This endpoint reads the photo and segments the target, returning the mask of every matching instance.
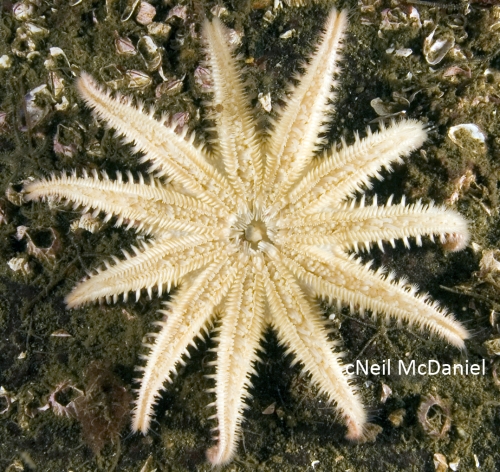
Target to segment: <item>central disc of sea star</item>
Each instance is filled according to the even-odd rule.
[[[238,243],[254,251],[258,250],[259,244],[261,242],[273,243],[274,230],[272,222],[261,212],[249,211],[238,215],[237,219],[233,226],[233,233]]]

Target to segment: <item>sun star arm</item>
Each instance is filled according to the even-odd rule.
[[[83,73],[76,84],[81,96],[98,117],[122,134],[126,142],[135,142],[135,150],[145,154],[142,161],[153,161],[150,171],[154,170],[167,175],[175,180],[176,184],[181,185],[192,192],[201,200],[222,209],[227,209],[235,197],[227,189],[231,190],[225,178],[212,166],[208,162],[202,149],[194,145],[194,134],[187,138],[187,128],[181,136],[175,132],[175,125],[168,124],[166,118],[161,122],[155,119],[152,113],[146,113],[142,111],[142,106],[138,108],[134,107],[129,98],[119,95],[115,98],[95,84],[90,75]]]
[[[279,202],[281,198],[296,181],[306,166],[314,158],[314,153],[323,142],[319,135],[326,130],[325,121],[326,117],[333,107],[332,102],[334,95],[332,88],[335,84],[335,74],[339,69],[338,64],[341,46],[347,24],[347,15],[346,11],[338,13],[334,8],[327,19],[322,39],[314,55],[310,58],[306,73],[300,79],[300,84],[293,88],[291,97],[287,102],[285,110],[275,125],[267,147],[267,159],[265,171],[263,189],[272,189],[269,201],[272,205]]]
[[[281,249],[286,256],[286,264],[298,279],[308,286],[313,295],[323,297],[330,302],[334,299],[347,303],[352,311],[357,310],[361,313],[369,309],[374,315],[385,313],[387,318],[392,317],[421,329],[425,329],[440,336],[456,347],[463,349],[465,339],[470,338],[467,330],[444,309],[440,308],[436,302],[430,300],[427,294],[416,294],[417,288],[402,281],[393,281],[393,274],[383,277],[383,269],[373,271],[353,258],[339,252],[334,253],[312,246],[294,246],[294,248]]]
[[[184,358],[189,356],[188,345],[196,346],[193,340],[197,337],[202,338],[203,330],[213,323],[214,309],[225,297],[241,267],[237,260],[233,258],[211,264],[188,285],[180,289],[178,293],[168,305],[169,309],[163,312],[166,316],[166,320],[157,324],[161,325],[161,331],[155,335],[155,340],[146,358],[146,365],[141,368],[143,375],[133,411],[132,427],[133,431],[147,432],[154,412],[154,407],[160,396],[166,382],[172,382],[172,377],[176,372],[176,366],[180,363],[184,363]]]
[[[333,352],[334,343],[328,339],[328,331],[317,307],[313,308],[312,301],[306,298],[294,275],[286,265],[277,249],[266,243],[260,245],[273,262],[268,265],[270,273],[265,280],[267,298],[269,303],[271,314],[270,322],[276,330],[279,338],[287,347],[287,354],[294,353],[296,362],[301,362],[305,371],[311,375],[311,379],[336,407],[346,424],[348,429],[347,437],[354,440],[363,438],[366,413],[355,388],[352,384],[353,377],[343,367],[340,360],[341,354]]]
[[[211,406],[216,407],[216,414],[212,417],[217,419],[217,444],[207,451],[207,456],[212,465],[221,465],[230,461],[235,452],[241,432],[241,424],[246,406],[245,397],[249,396],[250,378],[255,372],[254,366],[258,358],[258,352],[264,329],[264,312],[265,296],[261,271],[264,263],[261,256],[256,256],[238,276],[231,288],[221,309],[221,321],[215,341],[219,343],[216,348],[217,360],[212,363],[216,368],[216,372],[212,377],[215,381],[215,387],[211,390],[216,394],[216,399]]]
[[[238,68],[236,60],[227,44],[227,31],[218,18],[214,18],[213,22],[205,21],[203,28],[203,34],[205,39],[207,59],[213,83],[212,87],[213,93],[212,107],[217,109],[218,113],[214,116],[217,132],[217,154],[220,154],[227,176],[239,198],[239,205],[243,207],[248,198],[259,193],[258,187],[262,181],[263,161],[261,146],[256,134],[254,120],[247,102],[247,98],[241,78],[241,72]]]
[[[392,124],[386,128],[382,125],[378,132],[372,133],[368,128],[368,134],[365,138],[361,139],[356,135],[355,143],[349,146],[345,144],[340,151],[330,150],[329,155],[312,164],[310,169],[298,185],[292,189],[284,202],[293,204],[295,208],[305,214],[321,210],[331,205],[337,206],[346,198],[365,188],[371,188],[371,178],[380,178],[379,172],[383,167],[391,171],[391,164],[402,162],[401,156],[405,156],[422,146],[426,139],[427,134],[423,123],[415,120],[404,120]]]
[[[66,303],[70,309],[88,302],[105,299],[109,301],[117,302],[119,294],[123,294],[124,301],[127,301],[129,292],[134,292],[138,301],[142,289],[146,289],[150,298],[155,287],[160,297],[165,287],[169,292],[171,287],[179,284],[182,278],[188,274],[220,259],[229,253],[223,243],[213,241],[209,242],[201,236],[186,236],[177,238],[160,239],[148,244],[142,252],[136,249],[135,258],[125,251],[125,260],[114,258],[113,265],[106,261],[104,270],[98,269],[96,273],[76,286],[66,298]]]
[[[129,181],[124,183],[120,172],[117,180],[111,180],[106,176],[100,180],[96,170],[91,178],[85,171],[83,177],[77,177],[75,173],[68,175],[53,176],[49,179],[38,180],[27,184],[24,188],[25,197],[28,201],[54,197],[60,200],[65,199],[74,202],[75,207],[83,207],[85,213],[91,209],[95,211],[95,216],[101,212],[106,214],[105,222],[113,216],[117,218],[116,227],[126,222],[129,228],[133,226],[139,229],[156,234],[164,233],[168,230],[178,230],[195,232],[199,234],[208,233],[216,231],[214,227],[221,213],[197,199],[172,190],[167,190],[162,184],[155,182],[153,178],[148,185],[143,182],[133,183],[133,176],[129,174]]]
[[[409,247],[409,237],[415,237],[417,245],[421,245],[421,236],[439,236],[443,244],[448,240],[454,240],[453,251],[462,250],[468,242],[469,236],[466,220],[457,212],[451,209],[430,204],[424,206],[420,201],[406,206],[404,196],[402,202],[392,206],[390,201],[384,206],[377,206],[376,198],[371,206],[364,206],[364,198],[359,204],[358,208],[354,208],[354,201],[336,210],[319,212],[291,222],[287,230],[279,231],[279,237],[285,244],[330,245],[347,250],[357,250],[360,245],[364,245],[365,249],[369,250],[372,243],[376,243],[383,250],[382,241],[388,241],[394,244],[394,239],[402,239],[406,247]]]

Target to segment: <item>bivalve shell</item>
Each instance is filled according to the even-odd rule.
[[[455,44],[455,40],[453,37],[443,38],[433,38],[436,31],[435,28],[424,40],[423,50],[424,56],[427,62],[431,65],[435,65],[441,62],[449,51],[452,49]]]
[[[162,60],[162,48],[159,48],[151,37],[146,35],[146,36],[141,37],[137,44],[137,48],[145,63],[148,71],[152,71],[156,70],[161,66]]]
[[[484,134],[478,126],[472,123],[466,123],[453,126],[448,130],[448,137],[456,144],[460,146],[461,144],[461,140],[457,134],[463,132],[469,134],[470,138],[480,142],[484,145],[486,138]]]

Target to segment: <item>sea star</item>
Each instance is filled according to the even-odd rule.
[[[113,261],[79,284],[66,298],[68,308],[103,299],[116,301],[119,294],[147,291],[177,288],[163,313],[165,317],[149,351],[133,414],[133,430],[147,432],[164,384],[171,381],[178,364],[183,364],[195,339],[216,325],[215,397],[217,444],[206,452],[213,465],[227,463],[235,454],[250,384],[263,334],[270,325],[319,389],[334,404],[348,427],[347,438],[361,439],[366,421],[366,412],[331,340],[317,297],[341,302],[360,312],[382,313],[436,333],[458,348],[469,335],[459,322],[415,288],[380,270],[373,271],[351,253],[375,243],[383,250],[383,241],[402,239],[407,247],[411,236],[421,245],[421,236],[438,237],[456,251],[468,243],[467,221],[452,209],[419,203],[377,205],[376,196],[368,207],[354,196],[370,186],[369,180],[423,144],[426,139],[425,125],[415,120],[400,121],[382,129],[337,150],[335,145],[316,158],[324,143],[325,120],[332,109],[334,77],[338,69],[339,53],[348,15],[331,11],[322,38],[298,85],[291,88],[287,106],[266,139],[259,135],[247,101],[237,62],[226,42],[226,30],[217,18],[203,26],[208,66],[212,73],[214,119],[217,138],[212,153],[194,144],[194,136],[176,132],[176,124],[165,118],[158,120],[123,96],[112,97],[84,73],[76,83],[80,94],[96,115],[122,134],[151,164],[149,184],[128,174],[128,181],[110,180],[106,173],[59,175],[25,185],[26,199],[64,198],[95,213],[150,234],[153,241]],[[158,178],[168,176],[168,183]]]

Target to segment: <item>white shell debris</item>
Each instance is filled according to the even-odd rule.
[[[162,60],[162,48],[159,48],[154,41],[150,36],[146,35],[146,36],[141,37],[137,44],[137,48],[140,54],[144,61],[148,71],[153,71],[157,69],[161,66]]]
[[[414,51],[410,48],[402,48],[396,50],[395,53],[396,56],[405,57],[406,57],[410,56],[413,52]]]
[[[6,55],[2,55],[0,58],[0,69],[9,69],[12,65],[12,59],[10,56]]]
[[[469,134],[471,138],[480,142],[484,144],[486,140],[486,138],[484,134],[478,126],[472,123],[464,123],[466,124],[461,124],[450,127],[448,131],[448,136],[455,144],[460,145],[460,139],[456,135],[458,132],[463,131]]]
[[[381,403],[385,403],[392,393],[392,389],[387,385],[384,382],[382,385],[381,397],[380,399]]]
[[[443,454],[439,453],[435,453],[433,457],[433,460],[436,472],[445,472],[448,468],[448,464],[446,458]]]
[[[164,39],[167,39],[170,35],[172,27],[170,25],[163,23],[157,22],[153,22],[146,26],[148,27],[147,28],[148,34]]]
[[[101,221],[97,218],[93,217],[91,213],[86,213],[81,216],[79,220],[76,220],[71,223],[70,228],[71,231],[74,232],[79,229],[85,230],[93,234],[94,233],[99,230],[102,225]]]
[[[288,30],[280,35],[280,39],[286,39],[290,38],[295,35],[296,31],[295,29],[290,29],[292,30]]]
[[[12,7],[12,12],[15,19],[19,21],[26,21],[34,15],[35,11],[35,7],[31,2],[27,1],[20,1],[22,2],[15,3]]]
[[[10,269],[15,272],[19,272],[24,275],[29,275],[32,271],[28,261],[26,257],[15,257],[10,259],[7,263]]]
[[[431,65],[435,65],[442,61],[448,52],[452,49],[455,44],[455,39],[451,37],[451,38],[434,39],[434,35],[437,29],[435,29],[424,39],[423,51],[426,61]]]
[[[272,110],[272,106],[271,95],[270,93],[265,94],[259,93],[258,98],[259,101],[262,107],[265,111],[269,112]]]

